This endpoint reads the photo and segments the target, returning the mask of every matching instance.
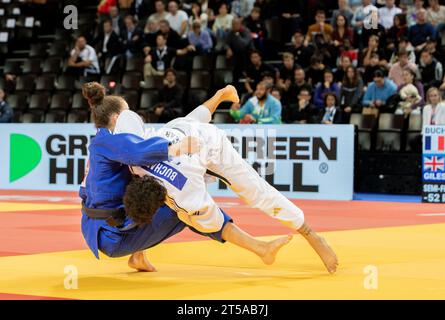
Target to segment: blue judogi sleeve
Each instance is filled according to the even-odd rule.
[[[114,135],[110,138],[104,137],[95,141],[96,152],[102,155],[108,159],[114,161],[129,165],[140,166],[144,166],[168,160],[168,151],[169,141],[160,137],[153,137],[146,140],[136,135],[124,133]]]

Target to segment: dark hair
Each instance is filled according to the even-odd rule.
[[[327,100],[329,96],[330,96],[334,97],[335,101],[335,104],[333,105],[337,106],[338,104],[338,99],[337,95],[333,92],[329,92],[324,95],[324,103],[325,107],[327,104]]]
[[[125,101],[122,97],[112,95],[106,96],[106,88],[97,82],[87,82],[82,87],[82,93],[84,98],[86,98],[90,106],[93,120],[97,128],[101,127],[105,128],[109,126],[110,119],[112,115],[116,113],[118,114],[122,111]]]
[[[257,54],[261,57],[262,57],[262,53],[258,50],[254,49],[250,51],[249,54],[249,59],[253,54]]]
[[[123,200],[126,213],[135,223],[142,224],[151,222],[152,219],[157,210],[164,204],[167,193],[166,188],[155,178],[149,175],[141,177],[137,176],[133,176],[132,181],[127,185]]]
[[[176,78],[177,74],[176,72],[173,68],[169,68],[165,70],[164,74],[164,78],[166,77],[168,73],[173,73],[173,74]]]
[[[346,16],[342,14],[338,14],[335,20],[335,24],[334,28],[338,28],[338,24],[337,21],[339,17],[343,17],[343,18],[345,22],[344,28],[347,29],[348,29],[349,25],[349,22]]]
[[[405,56],[409,56],[409,54],[407,50],[403,49],[402,49],[398,51],[397,55],[398,57]]]
[[[396,16],[399,20],[401,28],[402,27],[406,26],[407,24],[407,18],[405,14],[401,13],[400,14],[396,14],[394,17],[395,20]]]
[[[358,85],[360,77],[359,73],[356,67],[355,67],[351,65],[346,68],[343,79],[342,84],[348,86],[354,86]],[[348,72],[351,68],[354,72],[354,76],[352,80],[348,78]]]
[[[384,72],[380,69],[376,69],[378,70],[375,70],[373,76],[375,77],[384,78],[385,76]]]

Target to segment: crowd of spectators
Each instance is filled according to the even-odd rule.
[[[66,72],[77,76],[91,74],[112,74],[118,72],[123,60],[142,58],[144,82],[154,76],[164,77],[164,87],[159,93],[160,102],[151,109],[153,121],[167,121],[184,113],[183,96],[185,89],[177,81],[177,71],[188,71],[194,57],[223,55],[231,61],[234,83],[243,97],[241,103],[232,105],[229,112],[235,121],[242,123],[321,123],[326,124],[349,123],[351,113],[373,114],[386,113],[404,114],[423,113],[423,119],[430,123],[445,124],[443,115],[445,86],[443,67],[445,62],[445,6],[438,0],[344,0],[320,2],[297,0],[197,0],[193,1],[137,0],[129,1],[101,0],[97,10],[99,26],[94,36],[79,36],[71,51]],[[9,113],[0,93],[0,121]],[[276,21],[273,38],[269,35],[271,28],[265,22]],[[267,61],[276,56],[282,61]]]

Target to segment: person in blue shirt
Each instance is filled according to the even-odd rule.
[[[98,130],[89,147],[89,158],[86,175],[79,191],[79,195],[82,200],[82,216],[81,227],[84,238],[91,251],[99,259],[99,251],[110,257],[119,257],[131,255],[128,262],[129,266],[139,271],[156,271],[142,251],[158,244],[183,230],[186,226],[170,208],[163,204],[164,198],[152,191],[153,207],[159,208],[149,223],[138,224],[126,215],[123,200],[126,188],[132,178],[129,166],[148,166],[187,153],[197,153],[199,146],[197,139],[188,137],[175,144],[170,144],[168,140],[158,137],[153,137],[145,140],[133,134],[113,134],[118,116],[123,110],[127,110],[128,106],[124,99],[118,96],[106,96],[104,87],[95,81],[83,85],[83,94],[89,103],[95,124]],[[212,233],[201,233],[191,228],[194,232],[204,235],[221,242],[228,241],[256,253],[265,261],[272,261],[279,249],[289,241],[282,238],[269,242],[256,240],[233,224],[231,218],[221,210],[224,216],[224,221],[220,231]],[[222,101],[236,101],[224,91],[219,91],[214,97],[206,102],[215,108]]]
[[[325,104],[325,95],[329,93],[335,93],[337,97],[337,99],[340,95],[340,88],[337,83],[335,83],[334,79],[334,75],[332,71],[330,70],[325,70],[323,74],[323,82],[318,84],[315,89],[314,98],[314,105],[318,107],[321,111],[324,108]]]
[[[1,89],[0,90],[0,123],[8,123],[12,121],[13,113],[13,111],[9,104],[4,100],[5,96],[5,92]]]
[[[365,108],[376,108],[382,112],[389,98],[394,95],[397,91],[397,85],[391,80],[385,77],[383,71],[377,69],[374,73],[374,81],[370,83],[364,95],[362,103]]]
[[[213,46],[213,42],[209,32],[201,29],[201,24],[198,20],[192,23],[192,30],[188,34],[188,39],[190,44],[196,48],[196,54],[201,55],[210,54],[212,50]]]
[[[254,96],[250,98],[240,109],[239,104],[233,104],[230,111],[230,115],[237,121],[241,123],[273,124],[281,124],[281,115],[282,107],[281,102],[270,94],[271,86],[263,81],[258,83]]]

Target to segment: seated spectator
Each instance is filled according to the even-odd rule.
[[[333,32],[333,28],[330,24],[325,22],[326,18],[326,15],[324,10],[317,10],[317,12],[315,18],[316,22],[313,24],[309,26],[308,31],[306,35],[305,43],[306,47],[309,43],[313,43],[317,34],[321,34],[325,42],[328,43],[331,41]]]
[[[148,16],[150,12],[153,12],[153,7],[152,0],[135,0],[131,2],[130,14],[133,16],[139,21],[141,21],[145,20]]]
[[[123,20],[119,13],[119,10],[117,6],[111,6],[109,10],[109,17],[112,23],[112,27],[114,32],[118,35],[120,35],[122,31],[125,27]]]
[[[385,53],[381,46],[380,45],[380,41],[378,36],[376,35],[371,35],[368,40],[368,46],[363,50],[362,57],[363,57],[361,65],[365,67],[370,63],[370,59],[372,54],[377,53],[380,59],[379,62],[380,65],[383,66],[387,64],[385,57]]]
[[[347,70],[351,65],[352,67],[352,62],[350,57],[346,55],[344,55],[340,57],[340,62],[339,66],[335,72],[334,74],[334,78],[335,82],[340,83],[342,83],[343,80]]]
[[[13,110],[5,100],[5,93],[3,89],[0,89],[0,123],[8,123],[12,121],[13,115]]]
[[[332,93],[336,94],[337,98],[337,100],[340,95],[340,88],[336,82],[335,84],[333,72],[327,69],[324,73],[324,78],[323,82],[318,84],[315,89],[314,98],[314,104],[320,109],[324,107],[325,103],[325,95],[328,93]]]
[[[112,26],[111,20],[105,20],[103,23],[103,33],[100,33],[98,37],[95,40],[95,46],[101,68],[108,74],[112,73],[113,68],[118,60],[118,56],[122,51],[122,47],[118,35],[113,31]]]
[[[412,112],[420,114],[421,110],[420,106],[423,106],[424,102],[424,91],[422,83],[419,81],[417,81],[417,75],[414,71],[410,69],[403,70],[403,82],[398,87],[397,91],[400,98],[399,107],[396,111],[397,114],[403,114],[408,115]]]
[[[231,13],[232,15],[240,18],[244,18],[248,17],[252,10],[256,1],[254,0],[233,0],[231,3]]]
[[[233,104],[230,110],[230,115],[237,121],[248,124],[252,123],[265,124],[281,124],[281,115],[282,107],[280,102],[269,93],[271,88],[261,81],[257,86],[253,97],[248,100],[241,108],[239,104]]]
[[[311,63],[309,67],[306,72],[307,80],[310,85],[315,86],[319,83],[323,81],[323,75],[326,69],[325,65],[323,64],[322,59],[321,57],[317,55],[313,55],[311,58]]]
[[[373,53],[370,58],[369,63],[365,68],[364,72],[363,73],[363,77],[364,85],[366,86],[371,82],[374,80],[374,75],[375,71],[380,70],[381,70],[380,62],[378,53]]]
[[[250,31],[243,26],[239,18],[234,18],[232,24],[232,29],[227,35],[225,40],[226,48],[226,58],[228,59],[233,58],[234,69],[233,70],[233,78],[238,79],[241,77],[244,66],[247,64],[248,52],[254,48],[254,47]]]
[[[340,94],[340,106],[343,112],[343,123],[349,123],[351,113],[360,113],[362,108],[361,100],[363,93],[363,82],[357,69],[353,66],[349,66],[346,70],[342,83]]]
[[[387,32],[387,50],[396,50],[398,47],[400,39],[403,39],[407,37],[408,29],[406,19],[406,15],[402,14],[398,14],[394,16],[394,21],[393,25]]]
[[[156,46],[156,37],[159,32],[159,24],[155,21],[157,20],[152,20],[148,18],[144,29],[143,40],[143,47],[145,51],[145,47],[152,47]]]
[[[439,90],[435,87],[433,87],[428,90],[426,95],[428,104],[424,106],[423,111],[422,120],[423,118],[422,124],[423,126],[432,125],[445,125],[445,103],[442,99]]]
[[[358,42],[358,48],[360,49],[364,47],[368,42],[370,37],[372,36],[376,36],[379,40],[379,45],[381,50],[385,49],[387,44],[386,35],[386,30],[384,26],[379,23],[378,23],[376,27],[362,27],[361,34],[359,38],[358,36],[359,41]],[[378,11],[377,14],[378,16]]]
[[[427,10],[427,21],[432,24],[435,29],[438,38],[440,38],[442,33],[445,29],[445,6],[439,4],[439,0],[429,0],[429,6]]]
[[[150,48],[146,57],[145,56],[144,75],[145,80],[148,77],[155,75],[159,76],[163,76],[166,70],[172,67],[173,59],[177,56],[185,55],[190,51],[195,51],[195,48],[191,45],[183,49],[176,49],[167,46],[167,40],[164,34],[158,34],[156,39],[157,45],[155,48]]]
[[[395,0],[385,0],[385,6],[380,8],[379,9],[379,21],[382,26],[387,30],[389,29],[393,26],[394,18],[397,14],[401,14],[402,10],[395,5]]]
[[[388,65],[391,66],[397,62],[398,60],[398,53],[401,51],[406,51],[408,54],[408,60],[410,64],[415,64],[416,62],[416,56],[414,50],[412,46],[409,42],[407,38],[403,37],[399,39],[397,50],[394,50],[394,51],[390,58]]]
[[[342,122],[342,112],[339,106],[338,105],[338,98],[336,94],[334,93],[327,93],[324,98],[324,104],[323,102],[324,109],[324,113],[322,117],[321,122],[323,124],[341,124]]]
[[[426,91],[427,90],[432,87],[439,87],[443,76],[443,68],[442,64],[433,57],[431,53],[427,50],[423,50],[420,57],[419,68],[421,79]]]
[[[165,4],[163,0],[156,0],[154,3],[155,8],[155,12],[150,15],[148,19],[148,20],[152,21],[156,24],[157,24],[161,23],[159,22],[166,19],[168,13],[165,9]]]
[[[196,22],[200,23],[202,31],[203,30],[207,30],[208,28],[208,22],[209,18],[207,13],[203,12],[202,11],[201,5],[197,2],[193,2],[191,6],[191,13],[189,17],[189,28],[192,28],[194,22]]]
[[[445,53],[442,46],[438,45],[438,43],[436,39],[429,39],[425,48],[428,51],[432,54],[433,58],[434,58],[439,62],[440,62],[443,67],[445,64]]]
[[[422,8],[417,12],[416,17],[416,24],[412,26],[408,29],[408,38],[411,44],[413,45],[416,52],[421,52],[424,48],[428,39],[435,37],[435,29],[431,24],[427,22],[426,15],[426,10]]]
[[[295,103],[297,100],[301,90],[305,89],[312,93],[312,87],[305,79],[305,70],[301,67],[297,67],[294,71],[294,76],[290,85],[289,85],[288,81],[284,83],[283,92],[283,100],[284,104]]]
[[[246,74],[245,89],[247,93],[252,94],[254,90],[253,90],[262,79],[266,73],[274,73],[274,69],[267,65],[262,62],[262,57],[260,52],[256,50],[252,50],[249,56],[250,58],[250,63],[246,69]]]
[[[390,97],[392,97],[397,91],[397,87],[395,83],[391,80],[385,77],[383,71],[377,70],[374,74],[374,81],[370,83],[366,91],[362,101],[363,106],[363,114],[372,114],[377,116],[379,112],[386,112],[390,109],[386,105]]]
[[[182,40],[180,35],[174,30],[171,28],[169,22],[166,20],[161,20],[159,24],[159,31],[158,33],[162,34],[166,37],[167,41],[167,46],[177,49],[181,49],[185,46]]]
[[[283,64],[279,69],[277,75],[277,85],[279,89],[285,90],[289,88],[292,82],[294,75],[295,66],[293,53],[285,52],[283,55]]]
[[[175,1],[169,1],[168,6],[168,12],[165,18],[169,23],[170,27],[174,30],[182,37],[182,36],[186,36],[188,28],[188,16],[186,12],[182,10],[179,9],[179,4]]]
[[[225,3],[221,3],[220,8],[219,6],[218,14],[215,19],[212,29],[213,33],[215,34],[217,38],[221,40],[225,40],[226,36],[226,35],[230,30],[232,26],[232,22],[234,17],[229,13],[228,12],[228,5]]]
[[[201,29],[201,25],[199,21],[195,21],[192,26],[192,31],[190,31],[188,35],[188,39],[189,43],[195,47],[197,55],[206,55],[211,53],[213,46],[213,42],[209,32],[205,29]]]
[[[261,9],[258,7],[254,7],[251,12],[251,13],[244,21],[245,26],[250,30],[254,43],[256,48],[260,50],[264,49],[264,41],[267,37],[267,30],[264,22],[261,16]]]
[[[125,29],[122,30],[120,36],[123,47],[124,52],[127,58],[131,58],[140,54],[142,49],[143,43],[143,32],[136,24],[137,22],[133,16],[127,15],[124,19]]]
[[[397,62],[391,66],[389,73],[389,78],[398,86],[399,86],[404,83],[405,78],[404,73],[404,71],[408,69],[413,71],[415,75],[418,72],[417,65],[409,62],[408,52],[403,50],[398,52],[398,62]]]
[[[311,103],[311,94],[310,90],[303,88],[299,93],[297,103],[293,102],[288,105],[283,111],[283,118],[284,122],[289,123],[305,124],[306,123],[319,123],[319,109]]]
[[[414,7],[413,5],[409,5],[406,10],[407,22],[408,28],[416,24],[417,18],[417,13],[419,10],[424,8],[424,0],[414,0]]]
[[[75,45],[70,54],[68,61],[68,67],[66,71],[67,73],[72,74],[78,76],[82,75],[85,76],[89,74],[100,74],[100,69],[97,55],[93,47],[87,44],[86,38],[82,36],[77,38]]]
[[[345,40],[347,39],[351,43],[353,43],[353,32],[351,28],[349,26],[347,18],[344,15],[340,14],[336,17],[334,28],[332,36],[332,43],[335,47],[339,48],[337,47],[344,45]]]
[[[313,55],[313,51],[314,51],[312,46],[305,46],[304,43],[304,35],[302,31],[301,30],[297,30],[294,34],[292,38],[292,45],[286,50],[294,54],[295,60],[295,61],[298,65],[302,66],[306,66],[309,65],[311,60],[311,56]]]
[[[281,35],[281,39],[277,39],[284,43],[293,35],[296,30],[302,28],[302,23],[303,21],[301,15],[304,11],[304,5],[303,1],[299,0],[281,0],[277,2],[277,12],[279,16],[282,27],[281,29],[282,33]],[[265,13],[266,12],[263,7],[261,12]]]
[[[342,15],[346,18],[348,25],[350,25],[352,20],[353,14],[353,12],[349,6],[348,1],[349,0],[338,0],[338,8],[333,11],[330,24],[334,26],[336,23],[338,15]]]
[[[271,90],[271,95],[275,98],[281,103],[281,98],[282,98],[280,89],[276,87],[273,87]]]
[[[176,82],[176,72],[172,69],[168,69],[165,73],[164,81],[164,85],[159,91],[158,97],[160,102],[153,110],[154,115],[157,117],[157,122],[165,123],[175,118],[183,116],[183,110],[182,101],[184,89]]]

